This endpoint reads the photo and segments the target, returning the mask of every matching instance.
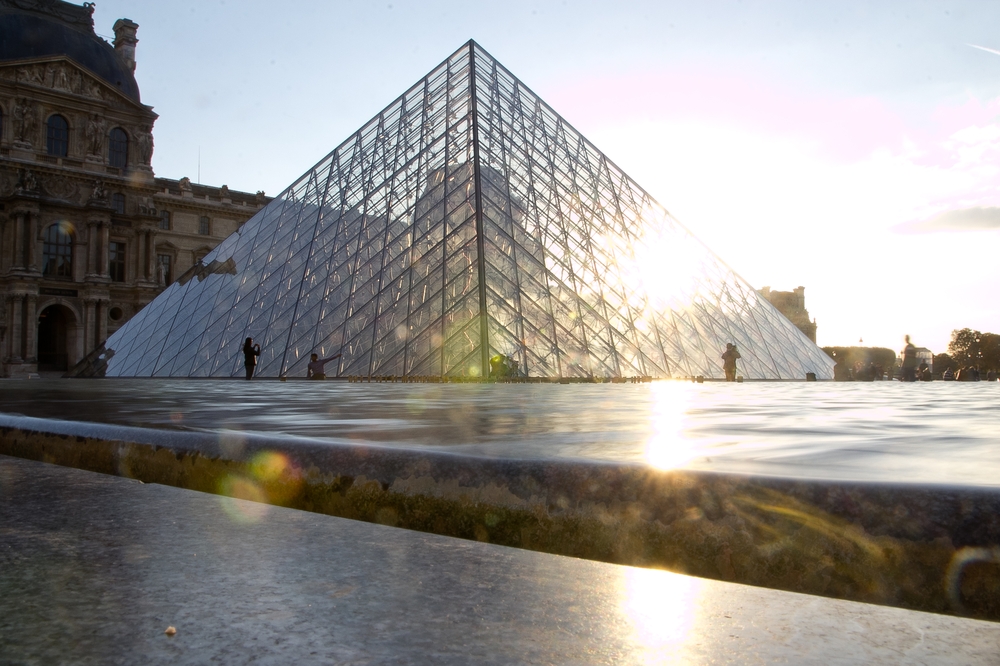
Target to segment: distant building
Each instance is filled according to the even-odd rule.
[[[152,164],[154,111],[142,102],[134,75],[138,25],[127,18],[115,21],[113,46],[94,34],[93,5],[80,6],[57,0],[0,0],[0,360],[4,377],[44,370],[64,370],[74,365],[268,202],[262,193],[252,194],[153,176]]]
[[[815,319],[810,321],[809,314],[805,306],[804,287],[800,286],[791,291],[774,291],[767,285],[758,291],[765,298],[812,341],[816,343],[816,331],[817,325]]]

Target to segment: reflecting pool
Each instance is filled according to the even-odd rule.
[[[469,455],[525,459],[557,458],[636,463],[661,467],[763,474],[790,477],[1000,486],[1000,383],[717,383],[655,382],[651,384],[419,384],[205,380],[45,380],[29,381],[0,380],[0,411],[30,416],[171,429],[276,433],[314,439],[442,450]]]

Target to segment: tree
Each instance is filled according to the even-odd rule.
[[[835,377],[842,379],[848,377],[857,365],[865,368],[871,363],[881,368],[883,372],[888,373],[891,377],[896,359],[896,354],[892,349],[873,347],[855,347],[822,347],[823,351],[837,362],[838,366],[835,370]]]
[[[946,353],[941,354],[937,354],[933,356],[933,369],[935,375],[942,375],[946,369],[950,368],[954,371],[959,367],[950,356]]]
[[[948,353],[959,368],[973,366],[985,371],[1000,369],[1000,334],[986,333],[967,328],[959,330],[954,330],[948,346]]]

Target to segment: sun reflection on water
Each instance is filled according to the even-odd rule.
[[[625,571],[622,583],[622,609],[626,618],[631,622],[634,640],[642,655],[642,663],[655,664],[671,662],[683,657],[690,639],[698,629],[697,624],[703,580],[666,571],[638,568],[629,568]]]
[[[680,382],[656,382],[651,387],[653,398],[650,413],[652,433],[646,444],[645,451],[646,462],[657,469],[672,469],[684,466],[699,454],[699,448],[694,440],[686,436],[687,417],[691,396],[691,386]]]

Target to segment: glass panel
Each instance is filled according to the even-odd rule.
[[[643,375],[724,377],[720,356],[727,342],[737,343],[742,355],[737,371],[749,378],[832,377],[833,362],[615,165],[481,48],[464,46],[356,132],[207,256],[197,275],[182,277],[110,338],[108,346],[117,350],[108,374],[230,376],[243,372],[240,346],[247,335],[263,343],[257,376],[303,373],[308,353],[344,354],[335,372],[342,375],[397,374],[478,377],[490,371],[490,356],[505,356],[507,367],[521,375],[578,377]],[[68,271],[73,237],[46,233],[45,272]],[[169,254],[156,257],[169,283]],[[210,235],[211,219],[202,218],[197,231]],[[160,224],[169,229],[169,213]]]

